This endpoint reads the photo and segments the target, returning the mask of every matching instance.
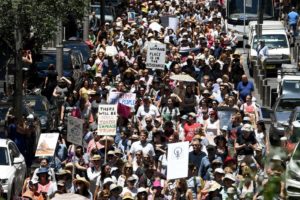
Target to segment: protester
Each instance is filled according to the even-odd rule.
[[[75,193],[94,200],[101,199],[119,200],[124,199],[152,200],[157,199],[245,199],[262,197],[264,193],[273,194],[270,190],[263,191],[266,185],[283,184],[279,176],[284,170],[284,163],[290,150],[281,153],[286,154],[285,158],[273,158],[270,165],[264,161],[270,153],[270,146],[259,106],[253,99],[255,92],[254,84],[247,76],[243,66],[243,58],[237,49],[238,42],[236,33],[231,30],[228,34],[224,32],[223,1],[206,1],[130,1],[113,23],[101,24],[95,13],[91,14],[89,26],[89,44],[92,54],[82,69],[76,68],[72,77],[64,77],[57,79],[53,64],[49,66],[49,73],[43,83],[45,87],[42,92],[59,110],[57,118],[62,129],[58,129],[60,133],[52,162],[43,159],[33,175],[39,181],[37,191],[31,186],[23,190],[38,196],[50,197],[65,193]],[[19,123],[12,115],[7,122],[8,137],[14,140],[23,155],[29,155],[25,141],[30,131],[25,125],[26,119]],[[181,157],[181,150],[171,151],[170,146],[179,142],[186,142],[188,150],[185,166],[188,170],[186,177],[169,180],[170,173],[180,173],[176,166],[167,166],[173,161]],[[82,141],[81,145],[70,143],[70,134],[75,134],[75,130],[69,130],[69,115],[83,121],[82,128]],[[134,22],[128,21],[128,15],[134,16]],[[271,180],[260,180],[268,175]],[[177,17],[168,19],[171,14]],[[282,144],[285,150],[288,144]],[[281,190],[276,193],[284,195]],[[177,158],[170,159],[170,155]]]

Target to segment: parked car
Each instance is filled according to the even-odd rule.
[[[299,143],[298,143],[295,148],[290,160],[288,163],[286,167],[286,173],[285,178],[286,176],[285,184],[287,195],[290,199],[292,197],[296,199],[298,198],[299,200],[300,196],[300,176],[299,172],[300,168],[299,166],[300,160],[300,147]]]
[[[25,98],[26,104],[34,111],[34,115],[39,118],[42,132],[50,131],[56,129],[57,123],[58,125],[56,118],[58,112],[57,108],[53,105],[50,104],[46,97],[45,97],[41,95],[26,95]]]
[[[295,107],[300,106],[300,94],[297,95],[293,94],[295,95],[283,95],[277,99],[272,109],[271,117],[270,134],[270,141],[272,144],[276,144],[279,142],[280,138],[284,136],[286,131],[285,128],[288,122],[290,114],[291,114]]]
[[[39,78],[45,78],[47,75],[48,68],[49,64],[53,64],[56,65],[56,48],[43,48],[40,54],[37,56],[36,61],[36,66]],[[63,52],[63,76],[67,77],[71,77],[73,74],[73,70],[76,65],[78,65],[82,68],[83,67],[82,58],[79,51],[75,51],[64,47]]]
[[[0,172],[1,170],[0,177],[1,183],[3,190],[5,199],[15,199],[12,197],[14,197],[20,194],[22,190],[23,183],[25,178],[27,169],[26,170],[26,165],[24,157],[22,155],[14,142],[8,139],[0,139]]]
[[[81,52],[84,64],[87,63],[88,60],[91,54],[91,51],[89,47],[85,42],[80,40],[80,39],[71,37],[73,38],[69,38],[66,42],[65,40],[63,43],[64,48],[68,48],[73,50],[77,50]]]

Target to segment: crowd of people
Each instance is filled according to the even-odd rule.
[[[43,94],[59,108],[58,120],[61,125],[67,126],[67,119],[70,115],[84,120],[83,144],[79,146],[66,142],[66,134],[61,131],[54,157],[40,159],[40,166],[31,173],[24,183],[22,194],[23,199],[50,199],[65,193],[73,193],[81,195],[91,200],[117,200],[122,199],[153,200],[168,199],[172,200],[263,199],[284,198],[284,184],[281,179],[285,168],[283,157],[273,156],[270,165],[266,166],[265,161],[270,154],[270,144],[260,108],[256,102],[254,85],[248,78],[242,65],[241,54],[236,50],[238,42],[235,32],[224,32],[224,1],[203,0],[199,1],[138,1],[132,0],[127,10],[112,23],[107,23],[99,27],[95,14],[91,19],[88,45],[94,50],[83,71],[75,70],[72,77],[58,79],[54,64],[49,66],[48,74],[43,86]],[[97,130],[98,107],[102,104],[108,104],[107,97],[114,91],[137,94],[134,108],[119,105],[116,136],[101,136]],[[167,180],[168,144],[187,140],[190,144],[188,176],[174,180]],[[165,68],[163,70],[147,68],[146,60],[147,48],[150,43],[164,43],[167,47]],[[179,22],[177,30],[162,26],[160,30],[153,30],[149,28],[152,23],[161,24],[160,18],[164,16],[176,16]],[[227,124],[223,124],[218,111],[221,106],[233,110]],[[173,80],[172,76],[185,74],[192,78],[186,81]],[[135,12],[135,21],[128,23],[127,12]],[[111,49],[117,52],[111,56]]]

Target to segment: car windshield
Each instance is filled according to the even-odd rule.
[[[243,18],[244,12],[244,7],[245,9],[246,15],[247,17],[251,16],[253,18],[257,18],[257,9],[259,2],[258,0],[244,0],[246,1],[240,0],[228,0],[227,5],[228,3],[227,9],[229,18],[239,18],[237,17]],[[265,0],[265,7],[269,7],[271,9],[264,9],[264,18],[270,18],[272,15],[273,17],[273,13],[272,4],[273,6],[272,0]],[[245,8],[244,5],[244,1],[245,3]]]
[[[300,106],[300,99],[281,99],[279,103],[278,104],[277,108],[277,112],[288,111],[292,111],[295,107]]]
[[[35,99],[29,99],[31,100],[27,100],[27,103],[30,108],[35,111],[47,111],[48,109],[46,102],[41,100]]]
[[[285,35],[283,34],[275,34],[271,35],[262,35],[260,38],[260,40],[264,40],[265,42],[265,47],[266,45],[269,49],[280,48],[288,48],[288,43]],[[251,49],[256,49],[257,47],[258,38],[257,35],[254,37],[253,48]]]
[[[48,68],[49,64],[56,64],[56,54],[48,53],[42,53],[42,57],[37,60],[38,69],[41,70],[46,70]],[[72,68],[71,60],[69,54],[65,52],[64,51],[63,62],[63,66],[64,70],[68,70]]]
[[[285,80],[282,85],[282,93],[284,94],[288,92],[291,93],[295,93],[295,94],[300,92],[300,80]]]
[[[3,147],[0,147],[0,165],[9,165],[9,160],[7,148]]]
[[[65,46],[63,47],[73,49],[78,49],[82,54],[83,58],[85,62],[87,61],[90,55],[90,50],[88,46],[86,45],[77,45],[75,42],[74,44],[70,43],[67,43],[63,45]]]

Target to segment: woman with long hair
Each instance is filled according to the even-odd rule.
[[[268,155],[270,151],[270,144],[268,134],[265,126],[264,121],[260,120],[259,122],[258,120],[256,124],[257,128],[256,130],[255,128],[255,136],[259,146],[263,149],[262,150],[263,155]]]

